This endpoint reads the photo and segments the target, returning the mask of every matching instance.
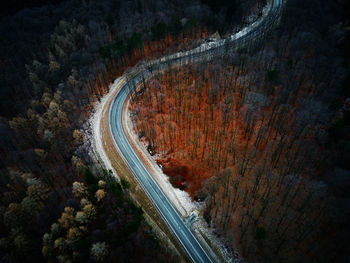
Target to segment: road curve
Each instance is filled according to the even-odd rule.
[[[123,129],[122,120],[123,107],[131,89],[143,78],[147,78],[151,76],[152,72],[160,70],[169,64],[177,64],[189,60],[200,60],[223,50],[227,51],[228,45],[237,47],[235,49],[246,46],[252,40],[260,38],[279,18],[281,11],[283,0],[270,0],[270,6],[268,14],[259,21],[253,24],[227,39],[203,45],[190,51],[185,52],[181,52],[146,63],[146,66],[138,67],[128,74],[127,81],[122,84],[111,103],[106,106],[109,107],[108,121],[110,133],[111,133],[115,144],[121,156],[132,173],[157,210],[160,215],[177,238],[193,262],[213,262],[206,252],[202,247],[190,230],[184,223],[181,217],[173,207],[157,184],[150,175],[128,141],[127,137]]]

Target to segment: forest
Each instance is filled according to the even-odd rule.
[[[350,120],[349,33],[348,22],[350,6],[347,1],[288,0],[279,26],[270,37],[251,51],[234,52],[213,58],[210,62],[169,68],[147,80],[142,91],[132,97],[131,117],[140,140],[146,140],[150,152],[157,153],[157,161],[174,186],[188,192],[194,200],[203,204],[202,216],[228,247],[237,247],[246,262],[345,262],[348,257],[346,242],[349,232]],[[142,208],[133,201],[127,180],[117,181],[112,171],[105,169],[90,152],[88,120],[96,103],[109,91],[110,83],[139,62],[195,47],[215,33],[224,36],[240,28],[259,16],[266,1],[156,0],[63,0],[45,1],[8,1],[0,13],[0,184],[0,262],[116,262],[180,262],[180,256],[163,244],[145,218]]]
[[[321,23],[304,33],[302,27],[313,22],[309,10],[304,10],[306,16],[299,18],[303,22],[292,30],[295,15],[300,13],[301,1],[289,1],[279,29],[271,40],[251,53],[228,53],[207,63],[170,67],[148,80],[142,89],[132,97],[131,116],[139,139],[146,141],[148,149],[174,186],[190,193],[193,199],[204,202],[203,216],[209,225],[215,228],[219,236],[223,236],[231,247],[238,246],[247,262],[345,262],[347,233],[349,228],[348,221],[349,154],[348,141],[349,137],[348,58],[348,37],[337,18],[330,13],[325,15],[337,25],[326,31]],[[332,3],[320,8],[315,17],[335,7]],[[303,8],[314,8],[315,3],[310,3]]]
[[[158,57],[176,50],[187,49],[197,44],[195,40],[206,36],[207,28],[215,29],[208,21],[218,15],[200,2],[187,3],[183,1],[106,1],[9,1],[1,8],[0,69],[1,88],[0,121],[0,145],[1,159],[0,163],[1,183],[0,256],[2,262],[31,262],[35,258],[36,262],[91,262],[112,261],[116,257],[121,262],[178,261],[177,255],[160,244],[152,229],[144,219],[142,211],[130,197],[127,181],[117,182],[111,171],[106,170],[89,155],[89,149],[86,145],[86,124],[94,105],[108,90],[110,83],[128,68],[144,58]]]

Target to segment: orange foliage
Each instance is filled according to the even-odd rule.
[[[149,144],[149,149],[159,155],[158,162],[169,177],[173,185],[189,192],[192,197],[206,196],[205,218],[220,231],[235,241],[244,255],[266,260],[277,252],[286,257],[290,247],[285,246],[283,239],[287,239],[304,254],[311,240],[320,233],[320,226],[325,225],[326,219],[320,217],[324,213],[323,202],[318,200],[309,186],[317,183],[312,181],[312,175],[320,171],[315,164],[320,162],[322,155],[314,139],[315,127],[299,124],[295,118],[295,112],[298,106],[295,97],[311,96],[313,90],[300,85],[289,97],[288,101],[281,103],[282,87],[264,83],[259,93],[250,89],[250,80],[247,76],[252,69],[245,66],[203,64],[169,69],[162,74],[156,75],[147,82],[142,94],[134,95],[132,102],[133,121],[140,138],[145,137]],[[260,225],[269,232],[268,246],[260,247],[254,235]],[[256,253],[249,253],[253,246]]]
[[[188,49],[200,40],[207,37],[208,33],[206,28],[203,29],[199,28],[197,30],[193,30],[186,34],[182,33],[176,38],[169,34],[163,38],[157,41],[145,41],[141,49],[135,48],[131,53],[117,59],[111,59],[105,69],[97,74],[97,76],[92,83],[88,82],[87,87],[91,95],[90,95],[92,102],[94,102],[108,92],[108,86],[116,77],[121,75],[127,68],[136,65],[136,63],[144,59],[150,60],[161,56],[167,53],[173,53],[180,50]],[[109,32],[108,38],[110,43],[112,41],[112,37]]]

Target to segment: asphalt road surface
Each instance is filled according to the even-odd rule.
[[[128,81],[122,86],[111,104],[109,118],[110,130],[113,136],[116,145],[129,168],[170,229],[175,235],[193,262],[212,262],[211,259],[192,233],[190,229],[185,225],[183,220],[154,181],[130,145],[123,129],[122,122],[122,117],[123,105],[127,98],[130,91],[130,87],[133,86],[141,80],[141,76],[145,76],[149,77],[151,73],[145,69],[138,71],[130,76]],[[186,52],[173,56],[168,56],[154,61],[149,64],[153,69],[156,65],[159,69],[168,64],[175,64],[182,60],[194,57],[199,58],[202,56],[207,56],[220,50],[220,49],[227,48],[227,44],[241,46],[262,35],[266,28],[275,23],[279,16],[282,5],[282,0],[272,0],[272,4],[268,15],[256,26],[252,26],[237,37],[227,42],[222,41],[221,44],[214,45],[211,47],[203,48],[193,52]]]

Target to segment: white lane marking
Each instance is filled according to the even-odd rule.
[[[210,260],[210,259],[190,230],[187,229],[180,217],[172,207],[165,195],[160,192],[158,186],[151,177],[148,172],[143,166],[141,162],[137,157],[127,140],[121,125],[117,125],[116,124],[116,119],[112,117],[112,109],[114,117],[118,117],[119,124],[121,124],[121,114],[123,104],[127,96],[127,91],[126,84],[130,84],[127,81],[115,95],[109,114],[110,118],[109,127],[116,145],[120,152],[124,155],[124,159],[130,159],[126,162],[131,166],[131,160],[134,167],[140,172],[135,174],[135,169],[132,169],[138,180],[144,184],[143,187],[149,190],[154,190],[151,194],[146,192],[150,197],[163,215],[164,218],[169,224],[192,259],[194,258],[189,252],[187,248],[179,237],[178,235],[178,231],[175,231],[173,226],[167,218],[166,215],[158,205],[162,204],[162,209],[166,209],[167,214],[171,217],[173,225],[174,223],[179,227],[178,221],[180,222],[181,232],[188,243],[202,262],[204,262],[201,256],[188,238],[189,238],[188,234],[189,233],[205,256]],[[177,57],[195,55],[205,51],[219,47],[222,42],[218,42],[217,44],[209,46],[209,48],[200,47],[186,52],[180,52],[176,54],[161,58],[160,60],[155,60],[150,62],[149,65],[155,64],[161,62],[165,62]],[[273,3],[273,7],[270,11],[273,15],[277,14],[277,6],[280,10],[281,4],[281,0],[275,0]],[[238,39],[242,40],[244,36],[248,36],[254,27],[252,26],[249,31],[247,31]],[[253,31],[252,35],[256,35],[258,31]],[[117,134],[114,133],[111,124],[117,132]],[[188,232],[186,233],[184,233],[184,228]],[[121,141],[121,145],[116,142]],[[121,148],[124,148],[124,154],[123,152]],[[170,212],[168,207],[172,208]],[[116,101],[118,97],[120,101]],[[134,78],[138,77],[137,74]],[[118,140],[119,136],[121,140]],[[158,198],[158,204],[156,202]]]

